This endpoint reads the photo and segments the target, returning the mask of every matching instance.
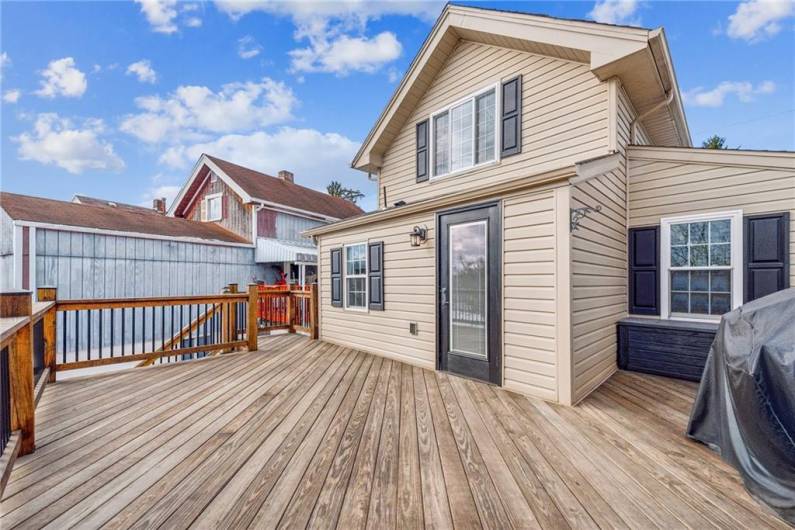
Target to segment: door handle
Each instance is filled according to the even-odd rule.
[[[447,289],[446,287],[442,287],[441,289],[440,287],[440,303],[443,307],[444,306],[448,305],[447,294]]]

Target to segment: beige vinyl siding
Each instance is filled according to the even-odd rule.
[[[430,212],[319,236],[320,268],[320,338],[329,342],[362,349],[386,357],[432,369],[436,366],[436,242],[434,212]],[[505,387],[521,393],[553,401],[557,400],[556,302],[555,297],[556,251],[554,191],[548,188],[542,191],[514,193],[503,199],[503,366]],[[385,310],[365,312],[332,307],[330,299],[330,250],[350,243],[384,241]],[[409,234],[415,225],[428,226],[428,240],[420,247],[410,247]],[[415,337],[409,333],[410,322],[418,322],[420,332]]]
[[[608,378],[616,369],[616,323],[627,315],[627,209],[626,159],[622,156],[618,169],[575,186],[572,190],[572,208],[601,205],[601,212],[591,214],[580,222],[580,228],[572,233],[571,240],[572,305],[573,403],[581,400]],[[623,89],[619,86],[616,103],[616,145],[620,153],[625,154],[630,137],[631,122],[636,113]],[[638,137],[643,141],[644,130],[638,126]]]
[[[570,165],[575,162],[605,154],[607,149],[607,87],[592,74],[587,65],[520,51],[461,40],[402,127],[401,131],[384,154],[379,187],[379,207],[383,207],[383,189],[385,185],[389,205],[400,200],[411,202],[487,185],[491,182]],[[523,74],[522,123],[522,153],[461,174],[416,184],[415,155],[415,125],[436,111],[474,92],[518,75]]]
[[[556,238],[554,189],[516,196],[505,200],[503,211],[504,243],[503,285],[504,387],[521,393],[554,401],[558,399],[556,327],[558,321],[556,311]]]
[[[795,263],[795,153],[762,153],[740,152],[714,153],[693,149],[688,150],[653,148],[631,148],[629,155],[630,187],[630,227],[658,225],[663,217],[741,209],[744,215],[789,211],[791,216],[790,229],[790,264]],[[795,267],[790,266],[790,284],[795,286]]]
[[[367,225],[346,231],[320,236],[319,241],[320,276],[320,338],[328,342],[361,349],[389,358],[431,369],[435,368],[435,225],[433,213],[427,213],[373,225]],[[384,241],[384,288],[385,310],[364,312],[332,307],[330,297],[330,250],[349,243]],[[415,225],[428,227],[428,240],[420,247],[410,247],[409,234]],[[418,336],[409,334],[410,322],[418,322]]]

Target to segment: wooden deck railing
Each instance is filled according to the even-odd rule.
[[[268,333],[275,330],[286,330],[291,333],[298,331],[309,334],[312,338],[316,339],[318,335],[317,300],[317,290],[315,285],[302,289],[273,288],[269,286],[258,286],[258,302],[257,321],[259,329]]]
[[[39,293],[38,302],[33,303],[30,292],[4,293],[0,298],[0,496],[15,458],[32,452],[35,448],[35,404],[45,384],[51,377],[47,365],[53,353],[52,331],[54,327],[55,305],[48,290],[42,289]]]
[[[188,360],[247,347],[256,349],[256,332],[249,338],[247,317],[252,294],[254,302],[252,309],[256,307],[256,286],[251,286],[250,292],[237,292],[236,286],[224,294],[195,296],[84,300],[59,300],[56,304],[57,317],[56,358],[54,368],[56,372],[122,363],[134,362],[147,365],[159,360]]]
[[[56,374],[63,371],[127,363],[143,366],[159,362],[182,361],[244,349],[257,350],[257,332],[278,329],[304,332],[317,339],[317,293],[314,287],[307,290],[268,290],[251,284],[245,292],[239,292],[236,284],[230,284],[221,294],[196,296],[74,300],[57,300],[55,288],[39,288],[35,304],[29,292],[3,293],[0,297],[0,498],[14,459],[35,450],[35,406],[45,385],[56,380]]]

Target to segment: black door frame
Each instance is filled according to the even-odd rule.
[[[488,215],[489,220],[487,258],[489,264],[488,271],[488,341],[489,363],[488,377],[479,379],[501,386],[503,357],[502,346],[502,275],[502,201],[491,201],[439,211],[435,213],[436,243],[435,278],[436,292],[435,299],[436,321],[436,369],[442,371],[450,371],[459,375],[467,376],[468,374],[452,370],[447,366],[442,329],[441,281],[442,261],[442,217],[451,214],[456,214],[479,210],[493,209]],[[497,263],[496,267],[492,266],[492,262]]]

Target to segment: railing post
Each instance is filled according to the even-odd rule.
[[[295,333],[294,318],[294,292],[290,289],[287,293],[286,300],[286,304],[288,332],[291,333]]]
[[[231,334],[229,338],[230,341],[237,341],[238,339],[237,306],[237,302],[233,302],[228,305],[230,310],[228,315]],[[237,283],[229,283],[228,286],[228,290],[230,294],[237,294],[239,291]]]
[[[317,285],[312,285],[310,288],[309,313],[310,323],[310,336],[312,340],[317,340],[319,336],[318,315],[318,292]]]
[[[49,368],[48,382],[56,382],[56,309],[54,306],[43,316],[44,365]],[[57,291],[55,287],[39,287],[37,290],[37,298],[39,302],[55,302],[57,298]]]
[[[29,322],[18,331],[13,342],[9,348],[9,376],[11,400],[11,430],[21,430],[21,435],[19,456],[31,453],[35,450],[35,408],[33,362],[32,333],[32,326],[29,321],[32,313],[32,300],[31,293],[26,290],[14,293],[4,293],[0,298],[0,317],[6,318],[21,317],[27,317]]]
[[[248,318],[247,329],[248,351],[256,351],[258,348],[258,327],[257,323],[258,309],[258,288],[257,284],[249,284],[248,291],[248,309],[247,316]]]

